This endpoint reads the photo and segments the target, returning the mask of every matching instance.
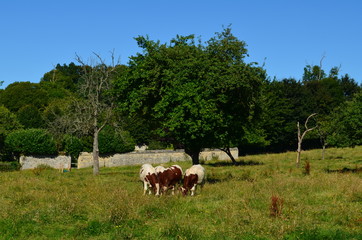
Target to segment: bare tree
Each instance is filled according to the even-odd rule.
[[[301,135],[300,124],[301,123],[297,122],[298,136],[298,144],[297,153],[296,166],[299,167],[300,165],[301,154],[302,148],[302,143],[303,139],[305,136],[307,132],[314,130],[317,126],[311,127],[313,128],[308,128],[307,124],[308,124],[309,119],[314,116],[318,114],[316,113],[312,113],[314,114],[309,115],[305,122],[305,131]]]
[[[100,132],[111,119],[113,107],[113,102],[109,93],[116,68],[114,54],[112,51],[111,56],[111,65],[107,65],[106,63],[99,54],[93,53],[95,57],[89,60],[92,62],[89,64],[85,63],[82,58],[76,55],[76,60],[80,63],[83,68],[82,82],[80,86],[80,93],[85,100],[74,103],[74,111],[75,115],[73,125],[73,129],[76,131],[80,131],[87,132],[93,136],[93,175],[99,175],[99,150],[98,137]]]

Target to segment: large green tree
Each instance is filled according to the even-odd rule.
[[[300,121],[308,116],[308,113],[306,109],[307,100],[305,90],[301,82],[294,79],[284,79],[280,81],[273,80],[266,83],[263,88],[262,107],[263,108],[261,120],[261,127],[265,132],[269,145],[265,150],[278,152],[282,151],[294,149],[296,145],[296,122]]]
[[[136,39],[143,52],[131,57],[129,69],[116,83],[116,91],[118,95],[119,107],[122,111],[148,120],[154,131],[161,137],[172,142],[176,146],[181,146],[185,148],[185,152],[190,155],[194,164],[199,163],[199,152],[206,147],[229,147],[237,142],[236,138],[242,138],[243,129],[252,111],[256,109],[255,100],[259,93],[260,86],[265,76],[264,70],[254,64],[248,64],[244,62],[247,52],[245,43],[237,39],[231,32],[230,28],[226,28],[223,32],[217,34],[204,45],[199,41],[195,41],[194,35],[184,36],[178,36],[171,40],[169,44],[162,44],[141,36]]]
[[[337,107],[347,100],[350,100],[356,92],[360,89],[357,83],[347,74],[339,78],[339,68],[335,67],[331,68],[331,69],[328,75],[322,70],[320,66],[307,66],[304,70],[303,80],[303,84],[306,90],[307,94],[306,99],[308,100],[308,104],[309,112],[316,112],[323,117],[329,114]]]
[[[0,96],[0,104],[2,104],[6,107],[13,112],[17,112],[21,108],[27,105],[32,105],[39,109],[44,107],[48,104],[49,98],[47,92],[40,87],[39,84],[27,82],[16,82],[7,86]]]
[[[82,66],[74,64],[73,62],[69,64],[62,64],[64,65],[57,64],[55,68],[49,72],[45,73],[41,80],[41,83],[55,83],[56,85],[60,86],[65,89],[69,90],[73,92],[77,91],[79,86],[79,83],[84,72]]]
[[[43,128],[44,126],[44,121],[40,111],[35,106],[31,105],[26,105],[19,109],[19,110],[17,113],[17,117],[20,122],[24,127],[25,128]]]
[[[330,134],[327,138],[327,140],[331,145],[336,146],[344,147],[351,146],[362,145],[362,91],[355,94],[352,100],[346,102],[339,107],[330,117],[330,121],[329,130]]]

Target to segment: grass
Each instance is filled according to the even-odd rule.
[[[340,169],[358,169],[362,164],[362,147],[341,149],[328,149],[324,161],[320,160],[321,156],[320,150],[302,152],[302,161],[309,161],[309,174],[305,174],[305,167],[295,168],[296,153],[258,155],[239,158],[240,165],[233,166],[227,162],[214,161],[206,162],[207,181],[203,189],[198,189],[196,197],[168,196],[143,196],[142,184],[138,180],[139,166],[134,166],[111,168],[102,168],[100,176],[92,177],[92,169],[81,169],[66,173],[60,173],[56,170],[44,168],[35,170],[0,172],[0,239],[334,239],[362,239],[362,176],[360,171],[340,173]],[[190,167],[190,162],[179,162],[183,169]]]

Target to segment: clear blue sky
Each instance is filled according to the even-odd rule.
[[[335,1],[335,0],[274,1],[210,0],[159,1],[143,0],[134,1],[108,0],[97,1],[71,0],[56,1],[46,0],[1,0],[0,7],[0,81],[4,81],[2,88],[13,82],[22,81],[39,82],[44,73],[48,72],[57,64],[68,64],[75,61],[75,52],[87,60],[95,51],[106,58],[111,50],[115,49],[115,54],[121,57],[121,63],[126,65],[129,56],[141,51],[133,38],[139,35],[149,35],[151,39],[167,42],[178,34],[183,35],[194,34],[206,41],[216,33],[222,31],[222,27],[231,24],[233,34],[247,43],[250,57],[246,61],[264,62],[269,77],[280,79],[292,77],[298,79],[302,79],[303,69],[307,64],[318,65],[324,55],[323,68],[328,72],[332,66],[341,66],[340,74],[348,74],[358,82],[362,84],[362,1],[356,0]]]

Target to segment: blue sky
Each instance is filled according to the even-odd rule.
[[[4,81],[3,88],[14,82],[21,81],[39,82],[42,76],[57,64],[68,64],[75,61],[75,53],[87,60],[95,51],[107,59],[110,51],[115,50],[115,54],[121,58],[121,63],[126,65],[129,56],[141,51],[133,38],[139,35],[148,35],[151,39],[167,42],[178,34],[183,35],[194,34],[206,42],[214,33],[222,31],[222,26],[232,25],[232,31],[235,36],[246,42],[250,57],[246,61],[264,63],[269,77],[279,79],[292,77],[298,79],[302,79],[303,69],[307,64],[318,65],[324,55],[323,68],[328,72],[333,66],[340,66],[340,75],[348,74],[358,82],[362,84],[362,1],[357,0],[331,1],[320,0],[288,1],[274,0],[244,1],[229,0],[219,1],[209,0],[159,1],[141,0],[137,1],[107,0],[98,1],[70,0],[56,1],[46,0],[2,0],[0,6],[0,81]]]

